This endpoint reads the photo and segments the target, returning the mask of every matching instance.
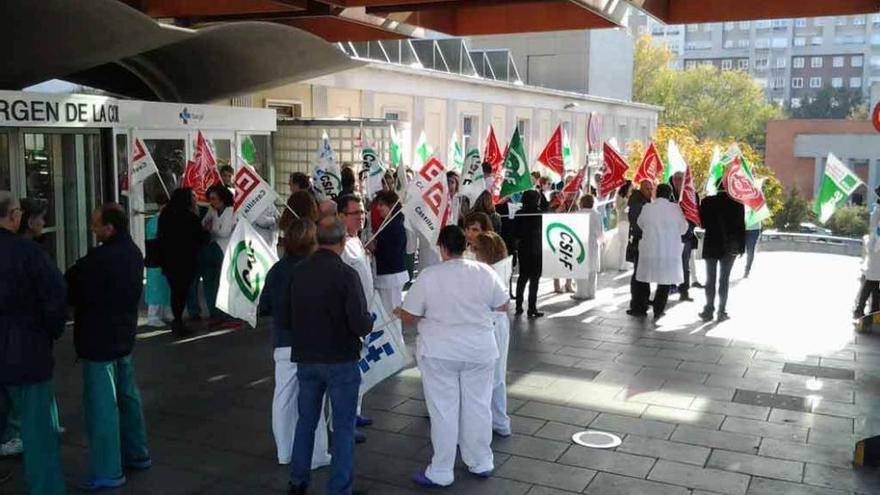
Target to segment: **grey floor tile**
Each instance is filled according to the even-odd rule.
[[[830,446],[797,443],[768,438],[763,438],[758,454],[767,457],[791,460],[846,468],[852,466],[853,454],[853,448],[836,447]]]
[[[612,414],[602,413],[590,425],[590,429],[620,433],[628,433],[655,438],[668,439],[675,429],[675,425],[670,423],[634,418]]]
[[[559,463],[571,465],[638,478],[644,478],[654,464],[654,458],[634,455],[609,450],[597,449],[576,445],[572,445],[558,461]]]
[[[756,435],[748,435],[718,431],[683,425],[679,425],[670,440],[677,442],[696,445],[713,448],[720,448],[748,453],[756,453],[760,445],[761,437]]]
[[[855,470],[851,468],[843,468],[813,464],[806,464],[804,479],[805,484],[813,485],[828,488],[854,491],[858,493],[871,494],[880,493],[880,474],[875,470]]]
[[[761,421],[739,418],[727,417],[721,427],[721,430],[726,431],[779,439],[797,442],[806,442],[807,438],[807,428],[794,425],[772,423]]]
[[[517,456],[533,458],[549,461],[555,461],[564,453],[569,446],[571,442],[563,442],[523,435],[514,434],[506,438],[497,437],[493,440],[492,445],[493,450]]]
[[[559,489],[580,492],[588,485],[595,475],[596,471],[583,468],[558,464],[514,456],[494,472],[496,476]]]
[[[776,459],[741,453],[722,450],[714,450],[705,466],[724,470],[795,482],[800,482],[803,475],[803,463],[785,460]]]
[[[789,424],[820,430],[832,432],[849,434],[853,433],[853,420],[849,418],[838,417],[779,409],[774,409],[769,416],[769,422]]]
[[[591,495],[688,495],[692,492],[686,488],[678,486],[611,474],[602,472],[598,474],[584,492]]]
[[[710,453],[710,448],[699,446],[634,435],[627,435],[623,441],[622,445],[617,448],[617,452],[623,452],[650,457],[661,458],[700,466],[704,465]]]
[[[716,469],[701,468],[696,466],[663,460],[658,460],[647,479],[684,486],[690,488],[710,490],[729,495],[745,495],[749,482],[749,476],[741,474],[728,472]]]
[[[846,491],[827,488],[821,488],[813,486],[776,480],[757,477],[753,477],[747,493],[747,495],[851,495],[852,491]]]
[[[599,413],[589,410],[530,401],[516,411],[517,415],[537,418],[576,425],[584,426],[590,423]]]
[[[690,409],[729,416],[760,420],[767,420],[771,411],[770,407],[757,406],[702,398],[697,397],[691,405]]]

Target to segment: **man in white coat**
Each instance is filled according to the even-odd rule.
[[[353,268],[358,274],[367,304],[371,304],[374,298],[374,291],[373,272],[367,252],[359,236],[359,232],[363,229],[366,213],[361,196],[350,194],[338,197],[338,213],[346,229],[346,241],[344,250],[341,256],[343,262]],[[357,427],[368,426],[373,423],[370,419],[360,415],[362,396],[359,396],[357,411]],[[359,431],[355,431],[355,439],[357,443],[363,443],[366,439],[365,435]]]
[[[681,284],[683,280],[682,253],[682,244],[681,237],[687,232],[688,224],[679,206],[672,201],[672,188],[667,184],[661,184],[656,187],[656,200],[644,206],[637,222],[643,234],[639,244],[639,261],[636,274],[637,283],[644,284],[656,283],[657,287],[653,301],[653,311],[655,321],[663,316],[667,302],[669,290],[673,286]]]
[[[433,458],[426,470],[415,473],[412,480],[419,485],[428,487],[447,486],[453,484],[456,447],[460,448],[462,459],[471,473],[481,477],[489,477],[494,469],[493,453],[490,446],[492,438],[492,416],[491,403],[496,360],[499,356],[493,325],[495,311],[506,311],[509,297],[505,282],[486,264],[462,258],[466,242],[463,230],[452,224],[441,230],[438,242],[443,262],[424,270],[415,281],[401,307],[396,312],[404,323],[418,325],[417,353],[427,407],[430,417]]]

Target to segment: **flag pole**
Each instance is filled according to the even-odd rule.
[[[392,215],[387,216],[380,225],[379,227],[364,244],[367,245],[374,240],[379,233],[385,228],[390,221],[402,212],[402,208],[400,208]],[[398,200],[391,206],[390,210],[394,212],[394,208],[400,203],[400,199],[398,196]]]
[[[164,192],[165,192],[168,199],[170,200],[171,198],[169,191],[162,177],[160,171],[159,173],[158,169],[156,174],[159,181],[163,188]]]

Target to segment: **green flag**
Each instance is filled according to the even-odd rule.
[[[663,182],[668,183],[673,175],[678,172],[684,173],[687,167],[686,163],[677,145],[674,140],[670,139],[667,148],[667,158],[664,170]]]
[[[433,150],[429,144],[428,144],[426,135],[424,131],[421,131],[416,148],[416,156],[414,162],[414,170],[419,171],[428,161],[433,154]]]
[[[241,142],[241,156],[246,163],[253,166],[256,160],[256,148],[254,143],[250,136],[245,136]]]
[[[570,171],[576,169],[574,162],[571,150],[570,138],[568,134],[567,130],[563,129],[562,140],[562,152],[564,171]]]
[[[402,152],[401,141],[399,136],[394,126],[392,124],[390,127],[391,144],[390,142],[390,158],[392,166],[399,167],[402,163]]]
[[[461,143],[458,139],[457,132],[453,131],[449,145],[448,152],[448,166],[450,170],[454,170],[460,173],[462,169],[464,160],[464,154]]]
[[[503,183],[501,187],[500,196],[502,197],[527,190],[533,187],[524,147],[518,128],[516,128],[510,142],[502,167],[505,174]]]
[[[717,194],[717,183],[723,175],[723,167],[721,163],[721,158],[720,149],[717,145],[713,150],[707,175],[707,179],[705,187],[705,196],[711,196]]]
[[[863,182],[833,154],[829,153],[821,186],[814,205],[814,211],[819,222],[824,224],[828,221],[835,211]]]

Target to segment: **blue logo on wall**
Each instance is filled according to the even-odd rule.
[[[184,124],[188,124],[192,116],[191,115],[186,107],[180,112],[179,116]]]

